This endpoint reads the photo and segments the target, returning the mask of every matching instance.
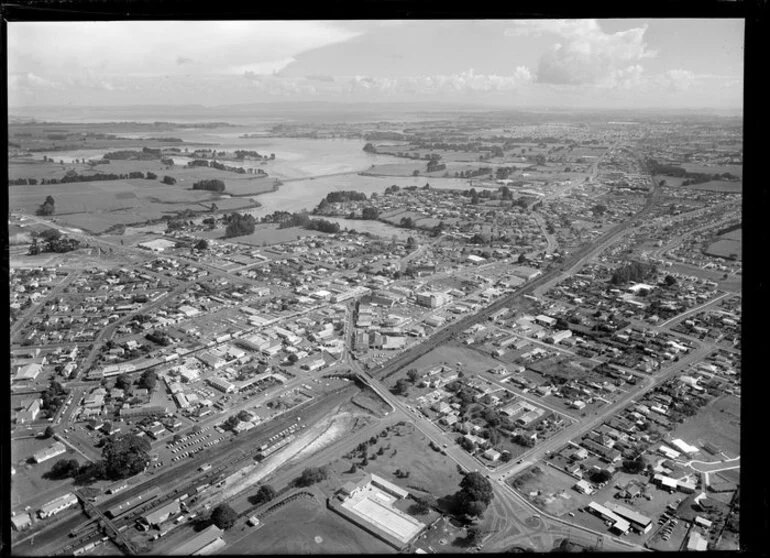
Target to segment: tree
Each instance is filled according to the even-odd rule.
[[[232,507],[229,504],[225,503],[217,506],[213,511],[211,515],[211,519],[214,525],[221,529],[226,530],[232,527],[235,523],[238,517],[238,515]]]
[[[287,358],[288,358],[288,361],[292,364],[296,363],[299,360],[297,355],[294,353],[290,353]]]
[[[154,180],[158,178],[157,174],[156,174],[152,172],[148,171],[146,174],[145,178],[149,180]]]
[[[374,207],[365,207],[362,211],[362,219],[367,220],[377,220],[379,216],[379,210]]]
[[[294,480],[294,484],[299,487],[306,487],[326,479],[328,476],[328,471],[326,467],[311,467],[305,469],[299,477]]]
[[[415,383],[419,377],[419,373],[418,373],[417,369],[413,368],[409,370],[408,369],[407,376],[412,383]]]
[[[467,516],[476,517],[480,516],[485,510],[494,497],[491,482],[480,473],[475,471],[466,474],[460,484],[461,488],[455,495],[455,501],[458,512]]]
[[[671,275],[666,275],[664,279],[664,284],[668,287],[674,286],[677,283],[676,278]]]
[[[53,427],[49,425],[50,426],[47,426],[44,432],[44,437],[47,438],[51,438],[55,435],[55,431]]]
[[[272,486],[268,484],[261,485],[255,496],[254,501],[255,505],[266,503],[272,500],[275,496],[276,492]]]
[[[46,477],[55,480],[65,479],[76,475],[79,469],[79,464],[77,460],[73,459],[61,459],[55,463],[51,469],[46,475]]]
[[[366,143],[364,147],[363,146],[363,151],[373,154],[377,152],[375,146],[371,143]]]
[[[612,478],[612,474],[608,471],[604,469],[600,469],[598,470],[594,470],[589,473],[589,480],[597,484],[604,483],[608,482]]]
[[[58,240],[62,237],[62,233],[57,229],[46,229],[39,234],[40,238],[46,241],[54,241]]]
[[[414,501],[414,502],[409,508],[409,513],[416,515],[424,515],[430,512],[431,507],[428,502],[424,499],[416,496],[412,496]]]
[[[194,248],[197,250],[204,251],[209,249],[209,244],[207,240],[205,239],[200,239],[194,244]]]
[[[36,210],[36,214],[42,216],[49,216],[53,214],[55,210],[55,206],[53,198],[49,195],[44,203]]]
[[[396,395],[407,396],[408,394],[409,383],[408,380],[402,378],[397,381],[393,389],[393,393]]]
[[[149,391],[153,390],[157,382],[157,373],[153,370],[146,370],[141,376],[138,382],[139,386],[148,390]]]
[[[194,183],[192,189],[195,190],[207,190],[222,193],[225,189],[225,185],[223,181],[216,179],[210,179],[208,180],[202,180]]]
[[[535,163],[540,166],[544,166],[546,163],[546,158],[544,154],[539,154],[535,156]]]
[[[623,470],[630,474],[638,474],[645,470],[646,466],[646,462],[640,454],[636,459],[623,461]]]
[[[177,182],[175,178],[167,175],[165,175],[162,180],[162,183],[169,185],[173,185]]]
[[[130,477],[143,471],[149,461],[150,441],[131,433],[120,435],[107,438],[102,449],[102,460],[104,467],[104,472],[107,478],[116,480]]]
[[[224,423],[224,427],[227,429],[234,429],[240,422],[240,420],[237,415],[231,415]]]
[[[115,387],[119,389],[126,390],[130,388],[133,384],[132,380],[124,373],[118,376],[115,382]]]
[[[414,228],[415,224],[413,219],[410,217],[402,217],[400,221],[400,224],[402,228],[410,228],[408,229]]]
[[[409,251],[413,251],[417,249],[418,245],[414,237],[410,236],[409,236],[406,243],[406,247]]]

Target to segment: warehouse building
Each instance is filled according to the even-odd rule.
[[[194,555],[216,541],[221,539],[221,537],[224,532],[215,525],[212,525],[207,528],[183,544],[169,551],[169,555],[182,556]]]
[[[156,527],[168,520],[173,515],[179,513],[180,509],[179,501],[177,499],[162,506],[145,515],[144,518],[149,526]]]
[[[66,452],[66,448],[64,444],[58,441],[50,446],[33,454],[33,460],[37,463],[41,463],[47,460],[62,454]]]
[[[65,509],[78,503],[77,497],[72,493],[67,493],[43,505],[38,512],[38,516],[43,519],[57,514]]]

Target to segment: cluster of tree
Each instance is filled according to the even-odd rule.
[[[640,454],[636,459],[623,461],[623,470],[628,473],[633,474],[638,474],[642,472],[647,468],[647,464],[644,458]]]
[[[157,383],[158,378],[157,373],[153,370],[147,370],[142,373],[137,383],[137,385],[141,388],[147,389],[150,393],[154,389]]]
[[[79,240],[71,238],[61,238],[43,243],[43,244],[38,243],[37,239],[33,237],[33,241],[28,251],[29,256],[47,252],[60,253],[65,253],[79,249],[81,245]]]
[[[209,242],[205,239],[199,239],[193,246],[193,248],[197,250],[202,251],[208,250],[209,246]]]
[[[410,386],[409,380],[402,378],[399,379],[391,390],[393,394],[403,396],[407,396],[409,392],[409,384]]]
[[[323,219],[311,219],[307,213],[293,213],[283,216],[279,222],[279,228],[300,227],[309,230],[314,230],[325,233],[334,234],[340,232],[340,224]]]
[[[432,172],[441,171],[446,169],[446,164],[437,162],[439,161],[431,158],[426,165],[426,172]]]
[[[421,149],[448,151],[460,151],[473,152],[481,149],[484,147],[482,143],[478,141],[465,143],[455,142],[456,143],[442,142],[418,141],[414,144]]]
[[[546,163],[546,158],[544,154],[540,153],[541,154],[537,154],[534,158],[535,163],[540,166],[544,166]]]
[[[374,207],[365,207],[362,211],[362,219],[367,220],[377,220],[379,217],[379,210]]]
[[[455,171],[455,178],[473,178],[475,177],[489,175],[493,173],[492,167],[480,167],[474,170],[460,171]]]
[[[260,159],[267,159],[267,156],[263,156],[256,151],[250,150],[235,150],[234,155],[235,159],[242,160],[247,158]],[[275,158],[274,154],[272,154],[272,158]]]
[[[415,224],[414,220],[410,217],[406,216],[407,217],[402,217],[400,221],[400,225],[403,229],[404,228],[410,229],[415,228]]]
[[[375,146],[371,143],[366,143],[363,148],[363,151],[374,154],[375,153],[377,153]]]
[[[592,482],[599,484],[608,482],[612,477],[611,473],[605,469],[592,469],[588,474],[588,479]]]
[[[217,506],[213,510],[210,518],[212,523],[222,530],[226,530],[231,528],[237,520],[238,516],[237,512],[228,504],[224,503]]]
[[[269,502],[275,498],[276,492],[271,485],[267,484],[261,486],[255,495],[248,500],[254,505],[260,505]]]
[[[34,178],[20,178],[16,179],[9,179],[7,183],[11,186],[22,185],[37,185],[38,180]]]
[[[364,134],[364,139],[368,141],[394,140],[397,141],[410,141],[416,139],[416,136],[409,136],[405,134],[400,132],[388,131],[375,131]]]
[[[146,334],[145,337],[148,340],[159,345],[167,346],[171,343],[169,336],[163,331],[156,330]]]
[[[142,151],[128,150],[122,150],[106,153],[103,158],[107,160],[156,160],[160,158],[161,154],[161,150],[144,147]]]
[[[41,409],[43,410],[51,416],[55,414],[63,404],[69,392],[57,381],[51,381],[51,382],[46,390],[42,395],[42,400]]]
[[[256,220],[252,215],[233,213],[223,217],[226,223],[225,238],[230,238],[252,234],[255,229]]]
[[[55,211],[55,202],[53,197],[49,195],[46,198],[43,204],[40,205],[36,212],[37,215],[43,216],[47,216],[52,215]]]
[[[365,193],[354,191],[339,191],[330,192],[324,199],[328,203],[341,203],[353,201],[364,201],[368,198]]]
[[[306,487],[327,479],[329,473],[327,467],[323,466],[321,467],[311,467],[304,469],[300,476],[293,480],[293,484],[298,487]]]
[[[614,271],[611,277],[610,282],[614,285],[624,284],[630,282],[640,282],[645,280],[656,273],[657,269],[654,264],[642,262],[634,261],[620,267]]]
[[[165,175],[161,181],[163,183],[168,185],[172,185],[176,184],[177,180],[173,177],[166,175]]]
[[[62,480],[76,476],[80,467],[78,461],[74,459],[60,459],[53,466],[43,477],[53,480]]]
[[[591,209],[592,213],[596,216],[602,216],[607,210],[608,209],[606,205],[602,204],[595,204]]]
[[[192,189],[195,190],[205,190],[217,192],[223,192],[225,189],[225,185],[223,181],[216,179],[211,179],[207,180],[202,180],[194,183]]]
[[[209,166],[218,170],[230,172],[234,172],[240,174],[246,174],[246,169],[242,167],[236,167],[223,164],[216,161],[210,161]],[[258,169],[258,173],[263,173],[262,169]]]
[[[478,472],[471,472],[466,474],[460,484],[461,489],[454,496],[454,500],[455,508],[459,514],[471,517],[478,517],[482,515],[494,497],[491,482]]]
[[[102,449],[102,460],[104,476],[109,479],[116,480],[127,478],[143,471],[149,462],[150,441],[130,432],[126,434],[108,437]]]

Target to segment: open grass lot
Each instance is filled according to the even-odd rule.
[[[386,437],[378,437],[376,445],[368,447],[369,463],[365,466],[360,466],[361,459],[357,457],[353,459],[341,459],[331,464],[340,482],[360,478],[361,470],[378,475],[418,495],[424,496],[429,494],[438,499],[456,492],[462,478],[455,463],[448,457],[429,448],[429,440],[410,424],[392,428]],[[410,473],[408,478],[397,478],[394,472],[399,469]],[[352,463],[359,465],[359,473],[349,473]],[[380,447],[386,448],[383,454],[371,460],[372,454],[376,454]]]
[[[235,541],[223,550],[228,554],[344,554],[395,553],[395,549],[325,507],[325,503],[308,499],[300,499],[285,506],[266,518],[263,526],[255,531],[252,526],[245,529],[254,530],[252,534]],[[240,532],[236,531],[231,538],[236,538]],[[226,535],[225,539],[226,543],[230,537]]]
[[[508,481],[522,494],[531,502],[549,514],[560,516],[573,512],[589,503],[594,497],[580,494],[571,488],[578,481],[569,475],[541,462]],[[521,479],[520,485],[517,479]]]
[[[33,214],[49,194],[54,197],[56,210],[54,219],[67,225],[97,233],[102,232],[116,224],[141,223],[188,209],[194,211],[205,211],[214,203],[222,203],[229,209],[252,206],[253,201],[245,199],[219,199],[217,195],[206,191],[194,191],[178,185],[168,186],[154,180],[133,179],[129,180],[101,181],[61,184],[14,187],[9,189],[9,205],[11,210]]]
[[[695,163],[682,163],[680,166],[689,172],[715,174],[730,173],[737,176],[742,176],[742,172],[743,166],[739,164],[735,165],[706,165]]]
[[[16,473],[12,476],[10,491],[11,509],[18,509],[20,501],[31,506],[35,510],[43,504],[66,492],[72,485],[72,481],[68,479],[62,480],[50,480],[43,477],[59,459],[76,459],[80,464],[85,461],[81,456],[71,450],[39,464],[30,464],[26,461],[32,454],[51,445],[56,440],[50,439],[22,439],[12,441],[11,448],[11,464],[15,469]]]
[[[711,181],[703,183],[686,186],[687,188],[699,190],[716,192],[735,193],[740,194],[742,191],[742,182],[718,181]]]
[[[457,362],[462,363],[460,368],[467,376],[488,370],[497,366],[501,363],[491,357],[487,357],[475,350],[455,344],[447,344],[424,355],[403,370],[404,378],[407,370],[415,367],[418,371],[425,371],[436,366],[445,364],[457,369]],[[402,376],[398,375],[394,375],[388,380],[393,383]]]
[[[259,246],[277,244],[295,240],[299,238],[313,236],[324,235],[324,233],[304,229],[300,227],[292,227],[279,229],[278,225],[270,224],[261,224],[255,226],[255,232],[250,235],[236,237],[225,239],[224,236],[225,232],[224,228],[220,228],[195,234],[197,236],[209,239],[220,239],[227,242],[245,244],[253,246]]]
[[[742,259],[742,244],[740,240],[721,239],[708,246],[704,252],[709,255],[726,258],[731,257],[737,257],[738,259]]]
[[[699,445],[707,441],[721,449],[730,457],[738,457],[740,450],[740,399],[734,395],[728,394],[720,397],[678,426],[671,435],[672,438],[680,438],[693,445]],[[703,460],[712,460],[707,457]],[[715,455],[714,460],[719,459]]]

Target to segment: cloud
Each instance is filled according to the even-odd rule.
[[[658,83],[670,91],[675,92],[679,92],[688,90],[693,86],[696,81],[703,79],[707,79],[713,76],[698,76],[690,71],[682,69],[675,69],[667,71],[657,78]]]
[[[192,64],[196,62],[192,59],[192,58],[180,56],[176,58],[176,64],[179,65]]]
[[[540,58],[536,74],[536,81],[541,83],[577,85],[590,84],[598,84],[619,79],[623,80],[622,73],[633,67],[631,72],[637,75],[640,71],[637,67],[639,61],[656,56],[656,52],[648,49],[644,39],[647,25],[613,33],[604,33],[597,20],[540,20],[518,22],[505,30],[505,36],[537,36],[550,33],[558,36],[560,40],[552,45]]]
[[[228,73],[241,74],[245,77],[251,79],[257,76],[275,74],[296,60],[292,57],[283,59],[266,61],[231,67],[228,69]]]
[[[304,79],[329,83],[334,83],[335,79],[332,75],[306,75]]]
[[[8,85],[10,89],[16,88],[32,90],[37,89],[60,89],[64,86],[62,83],[42,77],[33,73],[28,72],[26,73],[9,74]]]
[[[417,76],[407,76],[391,78],[383,78],[367,76],[354,76],[348,80],[348,92],[373,91],[389,94],[402,93],[422,94],[420,95],[463,93],[479,93],[501,91],[513,91],[518,89],[532,81],[532,74],[526,66],[519,66],[509,75],[483,74],[475,73],[473,69],[458,73]]]

